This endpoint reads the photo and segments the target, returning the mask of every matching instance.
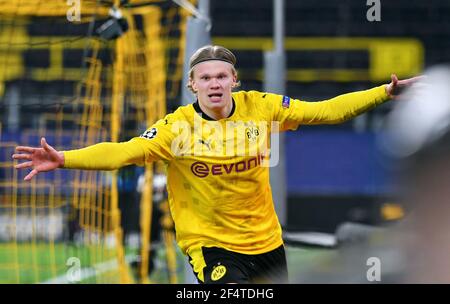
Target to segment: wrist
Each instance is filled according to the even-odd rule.
[[[59,163],[58,167],[61,168],[63,168],[65,163],[65,159],[64,152],[60,151],[62,152],[58,152],[59,159]]]
[[[391,92],[391,88],[390,84],[385,84],[384,87],[386,95],[390,100],[392,97]]]

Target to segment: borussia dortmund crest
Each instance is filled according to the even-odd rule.
[[[246,134],[249,141],[254,141],[256,140],[260,133],[258,128],[256,127],[250,127],[246,129]]]
[[[215,267],[214,268],[211,274],[211,279],[212,281],[216,281],[223,277],[226,273],[226,267],[224,265],[220,265]]]

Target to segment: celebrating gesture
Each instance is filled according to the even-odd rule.
[[[275,212],[269,180],[269,168],[259,161],[267,156],[261,151],[259,155],[239,154],[225,146],[227,142],[248,144],[262,133],[256,126],[276,122],[280,124],[280,131],[296,130],[299,125],[336,124],[352,118],[389,100],[397,98],[402,90],[417,82],[421,77],[399,80],[396,75],[391,75],[391,82],[368,90],[349,93],[319,102],[309,102],[271,93],[254,91],[232,92],[239,84],[235,67],[236,59],[231,50],[218,46],[207,46],[198,50],[190,60],[189,87],[198,98],[194,103],[181,107],[156,123],[140,136],[123,143],[101,143],[81,149],[61,152],[57,151],[42,138],[40,148],[18,146],[12,158],[26,161],[15,166],[19,169],[33,168],[24,180],[30,180],[38,173],[63,168],[99,170],[111,170],[132,164],[141,165],[158,160],[169,162],[168,173],[169,202],[176,228],[178,245],[188,257],[199,282],[212,283],[283,283],[288,281],[286,260],[281,227]],[[244,137],[244,141],[236,140],[239,132],[225,132],[227,137],[217,141],[208,134],[189,134],[184,148],[187,156],[178,154],[173,150],[178,134],[173,127],[177,125],[187,126],[188,130],[195,129],[194,121],[199,121],[203,125],[213,122],[225,130],[228,126],[227,122],[242,122],[252,127],[254,136]],[[200,155],[195,153],[199,142],[205,145],[210,154]],[[220,147],[220,153],[214,154],[213,147]],[[231,153],[224,155],[222,151]]]
[[[398,80],[397,76],[393,73],[391,76],[391,81],[386,87],[386,92],[391,99],[397,99],[400,94],[406,89],[418,82],[418,81],[423,79],[423,76],[419,76],[403,80]]]
[[[64,165],[64,154],[55,150],[55,149],[46,142],[45,138],[41,138],[41,148],[37,148],[24,146],[16,146],[16,153],[12,155],[13,159],[24,160],[28,160],[15,166],[16,169],[31,168],[32,166],[33,170],[23,179],[26,181],[31,180],[34,176],[40,172],[44,172],[51,171],[55,169]]]

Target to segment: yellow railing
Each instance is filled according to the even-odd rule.
[[[288,51],[337,51],[367,51],[369,56],[369,64],[367,69],[293,69],[288,67],[287,76],[288,81],[308,82],[321,80],[326,81],[351,82],[352,81],[370,81],[375,82],[384,81],[391,73],[395,73],[401,78],[409,77],[418,74],[423,71],[424,61],[424,49],[422,43],[417,39],[400,37],[396,38],[339,37],[286,37],[285,42],[285,49]],[[213,44],[219,44],[234,50],[244,50],[267,51],[273,49],[273,42],[271,38],[267,37],[213,37]],[[241,75],[252,75],[258,80],[263,80],[263,70],[251,71],[243,69],[239,71]]]

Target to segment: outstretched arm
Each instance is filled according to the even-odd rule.
[[[397,76],[393,73],[390,84],[380,86],[369,90],[355,92],[341,95],[326,101],[318,102],[304,102],[300,105],[303,115],[301,123],[306,124],[329,124],[340,123],[357,116],[371,109],[390,99],[396,99],[402,91],[418,81],[421,77],[416,77],[403,80],[398,80]]]
[[[24,160],[28,160],[15,166],[16,169],[31,168],[32,166],[33,170],[23,179],[27,181],[40,172],[44,172],[51,171],[57,168],[65,166],[64,165],[65,160],[63,152],[58,151],[56,150],[46,142],[45,138],[42,138],[40,144],[41,142],[41,147],[37,148],[25,146],[20,146],[16,147],[16,153],[12,155],[13,159]]]
[[[175,135],[171,130],[171,123],[167,125],[166,121],[170,118],[170,114],[164,119],[159,121],[139,137],[135,137],[128,141],[116,143],[112,142],[103,142],[80,149],[65,151],[57,151],[52,147],[42,138],[40,148],[21,146],[16,147],[16,152],[12,157],[18,160],[27,160],[26,162],[16,165],[16,169],[30,168],[34,169],[23,179],[27,181],[36,175],[41,172],[51,171],[60,168],[94,170],[114,170],[131,164],[140,165],[157,160],[164,160],[168,161],[174,157],[171,148],[172,141]],[[148,136],[149,131],[152,135]]]
[[[341,123],[347,120],[355,117],[381,104],[390,99],[396,99],[403,90],[416,83],[422,76],[402,80],[398,80],[397,76],[394,73],[391,77],[391,82],[368,90],[354,92],[337,96],[331,99],[317,102],[309,102],[296,99],[292,100],[288,97],[274,94],[260,93],[261,100],[271,100],[273,107],[273,115],[270,120],[281,122],[280,130],[294,130],[301,124],[305,125],[324,124],[334,124]]]
[[[51,171],[57,168],[84,169],[89,170],[113,170],[131,164],[143,164],[145,161],[145,151],[139,143],[140,139],[133,139],[127,142],[118,143],[106,142],[97,144],[76,150],[64,151],[57,151],[52,147],[42,137],[41,142],[41,148],[18,146],[15,153],[12,157],[15,159],[22,159],[28,161],[15,166],[15,169],[32,168],[34,169],[23,179],[27,181],[37,174],[41,172]]]

